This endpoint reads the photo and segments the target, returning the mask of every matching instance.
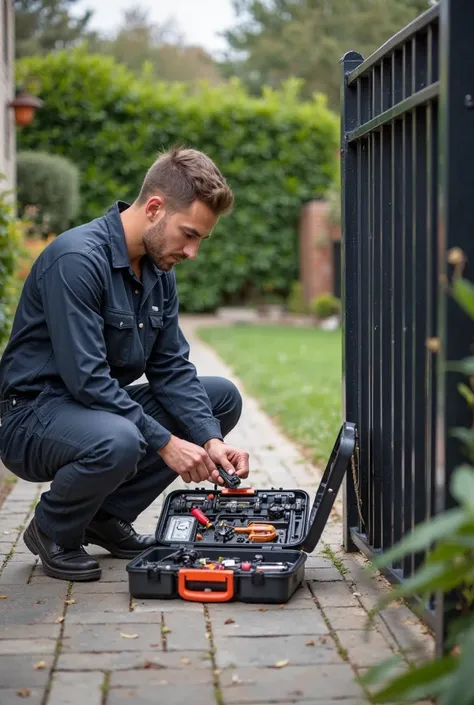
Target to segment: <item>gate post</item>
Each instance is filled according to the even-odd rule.
[[[472,43],[474,20],[474,3],[470,0],[443,0],[440,5],[441,52],[440,57],[439,212],[438,246],[439,256],[439,279],[441,287],[452,278],[453,267],[448,263],[448,253],[453,248],[460,248],[466,255],[467,264],[463,276],[474,281],[474,211],[472,204],[474,188],[474,62]],[[474,338],[472,321],[443,289],[439,297],[438,317],[440,339],[437,420],[436,482],[437,486],[436,509],[438,513],[454,505],[449,489],[453,470],[465,460],[459,441],[449,434],[455,426],[471,427],[472,421],[467,405],[458,392],[457,385],[466,377],[445,370],[446,363],[472,355]],[[452,612],[441,595],[436,596],[436,630],[438,655],[443,652],[449,617]]]
[[[341,59],[341,254],[342,322],[342,371],[343,421],[358,423],[358,396],[360,392],[358,387],[359,347],[359,293],[358,240],[361,235],[358,228],[358,206],[357,156],[356,149],[348,144],[347,133],[357,127],[358,119],[357,90],[347,84],[347,75],[364,61],[362,55],[354,51],[350,51]],[[351,539],[350,528],[358,525],[357,501],[351,470],[346,474],[343,486],[344,513],[343,520],[343,543],[346,551],[358,551]]]

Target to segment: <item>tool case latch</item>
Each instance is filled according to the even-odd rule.
[[[161,570],[159,567],[155,566],[156,567],[151,567],[147,568],[147,576],[150,581],[160,582],[161,578]]]
[[[261,586],[263,585],[265,581],[265,577],[264,573],[259,571],[254,571],[251,576],[251,580],[252,584],[257,586]]]

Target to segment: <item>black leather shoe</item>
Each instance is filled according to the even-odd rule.
[[[108,519],[101,520],[95,519],[86,527],[84,545],[93,544],[98,545],[109,551],[114,557],[127,559],[134,557],[146,549],[156,544],[156,538],[152,535],[141,535],[137,533],[130,523],[122,519],[112,516]]]
[[[71,581],[91,581],[98,580],[101,576],[101,569],[96,559],[88,555],[82,546],[74,549],[68,549],[59,545],[41,531],[33,518],[24,532],[24,541],[28,549],[35,555],[39,555],[45,573],[51,577]]]

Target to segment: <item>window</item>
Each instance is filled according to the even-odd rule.
[[[9,62],[9,54],[10,50],[9,39],[9,0],[2,0],[2,31],[3,57],[5,66],[8,66]]]

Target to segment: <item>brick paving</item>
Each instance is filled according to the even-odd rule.
[[[384,578],[370,579],[363,571],[365,560],[359,555],[345,555],[341,549],[340,497],[317,550],[308,556],[305,582],[287,605],[199,604],[180,601],[132,600],[129,595],[125,562],[111,557],[98,547],[90,546],[90,552],[99,558],[103,571],[102,580],[92,583],[68,583],[48,578],[21,539],[42,487],[18,481],[0,512],[0,705],[84,705],[148,705],[152,703],[220,705],[287,703],[361,705],[367,701],[356,677],[371,665],[398,651],[415,650],[417,659],[433,653],[432,637],[403,604],[382,612],[368,636],[364,630],[367,613],[388,588]],[[244,411],[240,424],[227,440],[250,451],[253,486],[307,489],[313,498],[321,473],[305,461],[297,449],[262,412],[214,352],[194,338],[197,319],[183,319],[183,326],[192,346],[192,357],[200,374],[222,375],[234,379],[244,394]],[[135,524],[140,531],[154,531],[162,502],[162,498],[146,510]]]

